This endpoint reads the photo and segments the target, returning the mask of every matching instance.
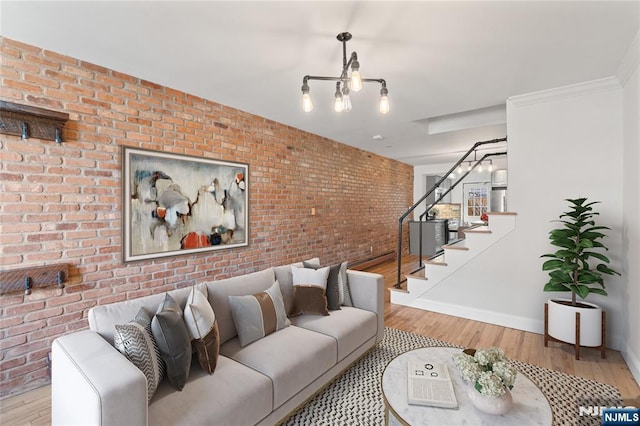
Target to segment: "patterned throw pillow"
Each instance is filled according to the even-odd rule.
[[[201,284],[193,287],[188,297],[184,314],[185,323],[191,337],[194,341],[193,344],[197,354],[200,366],[209,374],[213,374],[216,367],[219,354],[219,348],[220,342],[218,329],[214,311],[208,300],[207,293],[207,288],[205,284]]]
[[[166,294],[164,302],[160,304],[156,313],[151,323],[152,334],[158,346],[162,360],[165,362],[166,368],[165,374],[170,384],[178,390],[182,390],[186,383],[190,371],[192,354],[191,343],[188,331],[184,323],[182,310],[170,295]]]
[[[327,280],[330,268],[326,267],[317,269],[301,268],[294,266],[291,267],[293,278],[293,307],[291,312],[291,316],[306,314],[323,315],[329,315],[327,304],[326,290],[327,286]]]
[[[152,336],[151,329],[151,320],[149,316],[142,307],[133,320],[127,324],[115,326],[114,341],[114,346],[138,368],[142,371],[147,380],[147,393],[148,401],[150,401],[164,375],[164,363],[161,358],[155,341]]]
[[[229,296],[229,303],[231,310],[233,320],[238,333],[239,340],[241,346],[245,346],[274,332],[289,326],[290,322],[287,317],[278,281],[275,281],[271,287],[263,292],[257,293],[253,295],[239,296]]]

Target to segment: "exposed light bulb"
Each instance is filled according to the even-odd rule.
[[[381,98],[380,99],[379,110],[381,114],[386,114],[389,112],[390,108],[388,96],[388,91],[386,87],[386,82],[383,81],[381,90],[380,91]]]
[[[470,172],[471,170],[471,162],[468,162],[467,168],[467,172]]]
[[[493,165],[491,160],[490,163],[488,167],[488,171],[491,172],[493,171]]]
[[[460,174],[462,174],[462,164],[460,164],[457,169],[457,173]]]
[[[334,106],[334,110],[337,112],[342,112],[344,108],[344,106],[342,96],[337,96],[335,97]]]
[[[343,111],[347,112],[351,111],[352,107],[351,101],[350,100],[349,89],[345,84],[342,91],[342,93]]]
[[[313,105],[309,92],[309,87],[307,83],[307,79],[306,78],[303,80],[303,84],[301,89],[303,94],[302,99],[302,103],[303,111],[308,112],[312,111],[313,109]]]
[[[307,112],[311,112],[313,109],[313,104],[310,96],[309,93],[303,93],[302,100],[302,106],[304,111]]]
[[[379,110],[381,114],[386,114],[389,112],[390,108],[388,97],[387,95],[383,95],[382,97],[381,95],[380,101]]]
[[[478,170],[478,172],[482,172],[483,170],[483,166],[482,161],[479,165]]]
[[[345,95],[347,96],[343,96],[343,102],[344,108],[343,106],[343,111],[347,112],[351,111],[352,107],[352,106],[349,95]]]
[[[362,88],[362,80],[360,74],[358,70],[353,70],[351,74],[350,83],[350,88],[355,92],[359,92]]]

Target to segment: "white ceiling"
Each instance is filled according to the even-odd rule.
[[[2,35],[149,80],[410,164],[425,164],[452,160],[448,153],[464,151],[478,140],[506,136],[504,122],[428,135],[428,119],[502,104],[511,96],[614,75],[640,26],[640,1],[415,1],[411,2],[247,1],[108,1],[1,1],[0,6]],[[310,114],[301,110],[301,87],[303,75],[339,76],[343,51],[335,36],[344,30],[354,34],[346,49],[358,52],[362,77],[386,79],[392,111],[384,117],[377,110],[380,85],[371,83],[352,96],[353,110],[348,113],[334,113],[332,106],[335,83],[310,81],[315,108]],[[384,135],[384,140],[373,140],[373,135]]]

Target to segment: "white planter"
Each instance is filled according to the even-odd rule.
[[[566,301],[571,302],[570,299],[556,299],[552,300],[548,300],[548,334],[553,337],[564,342],[572,344],[576,344],[576,312],[580,312],[580,346],[596,347],[601,345],[602,341],[602,309],[597,305],[586,302],[578,302],[581,304],[591,306],[588,308],[576,307],[559,303],[556,301]]]

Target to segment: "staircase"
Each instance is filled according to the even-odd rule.
[[[487,226],[478,226],[464,231],[465,238],[457,241],[451,245],[443,246],[443,253],[436,258],[426,261],[423,273],[418,273],[406,276],[406,289],[391,288],[391,303],[399,304],[416,308],[439,311],[435,306],[438,302],[434,300],[434,305],[430,306],[429,292],[437,286],[446,285],[448,280],[455,279],[455,274],[467,264],[475,259],[478,255],[491,247],[515,229],[516,213],[494,213],[488,212],[489,221]]]

